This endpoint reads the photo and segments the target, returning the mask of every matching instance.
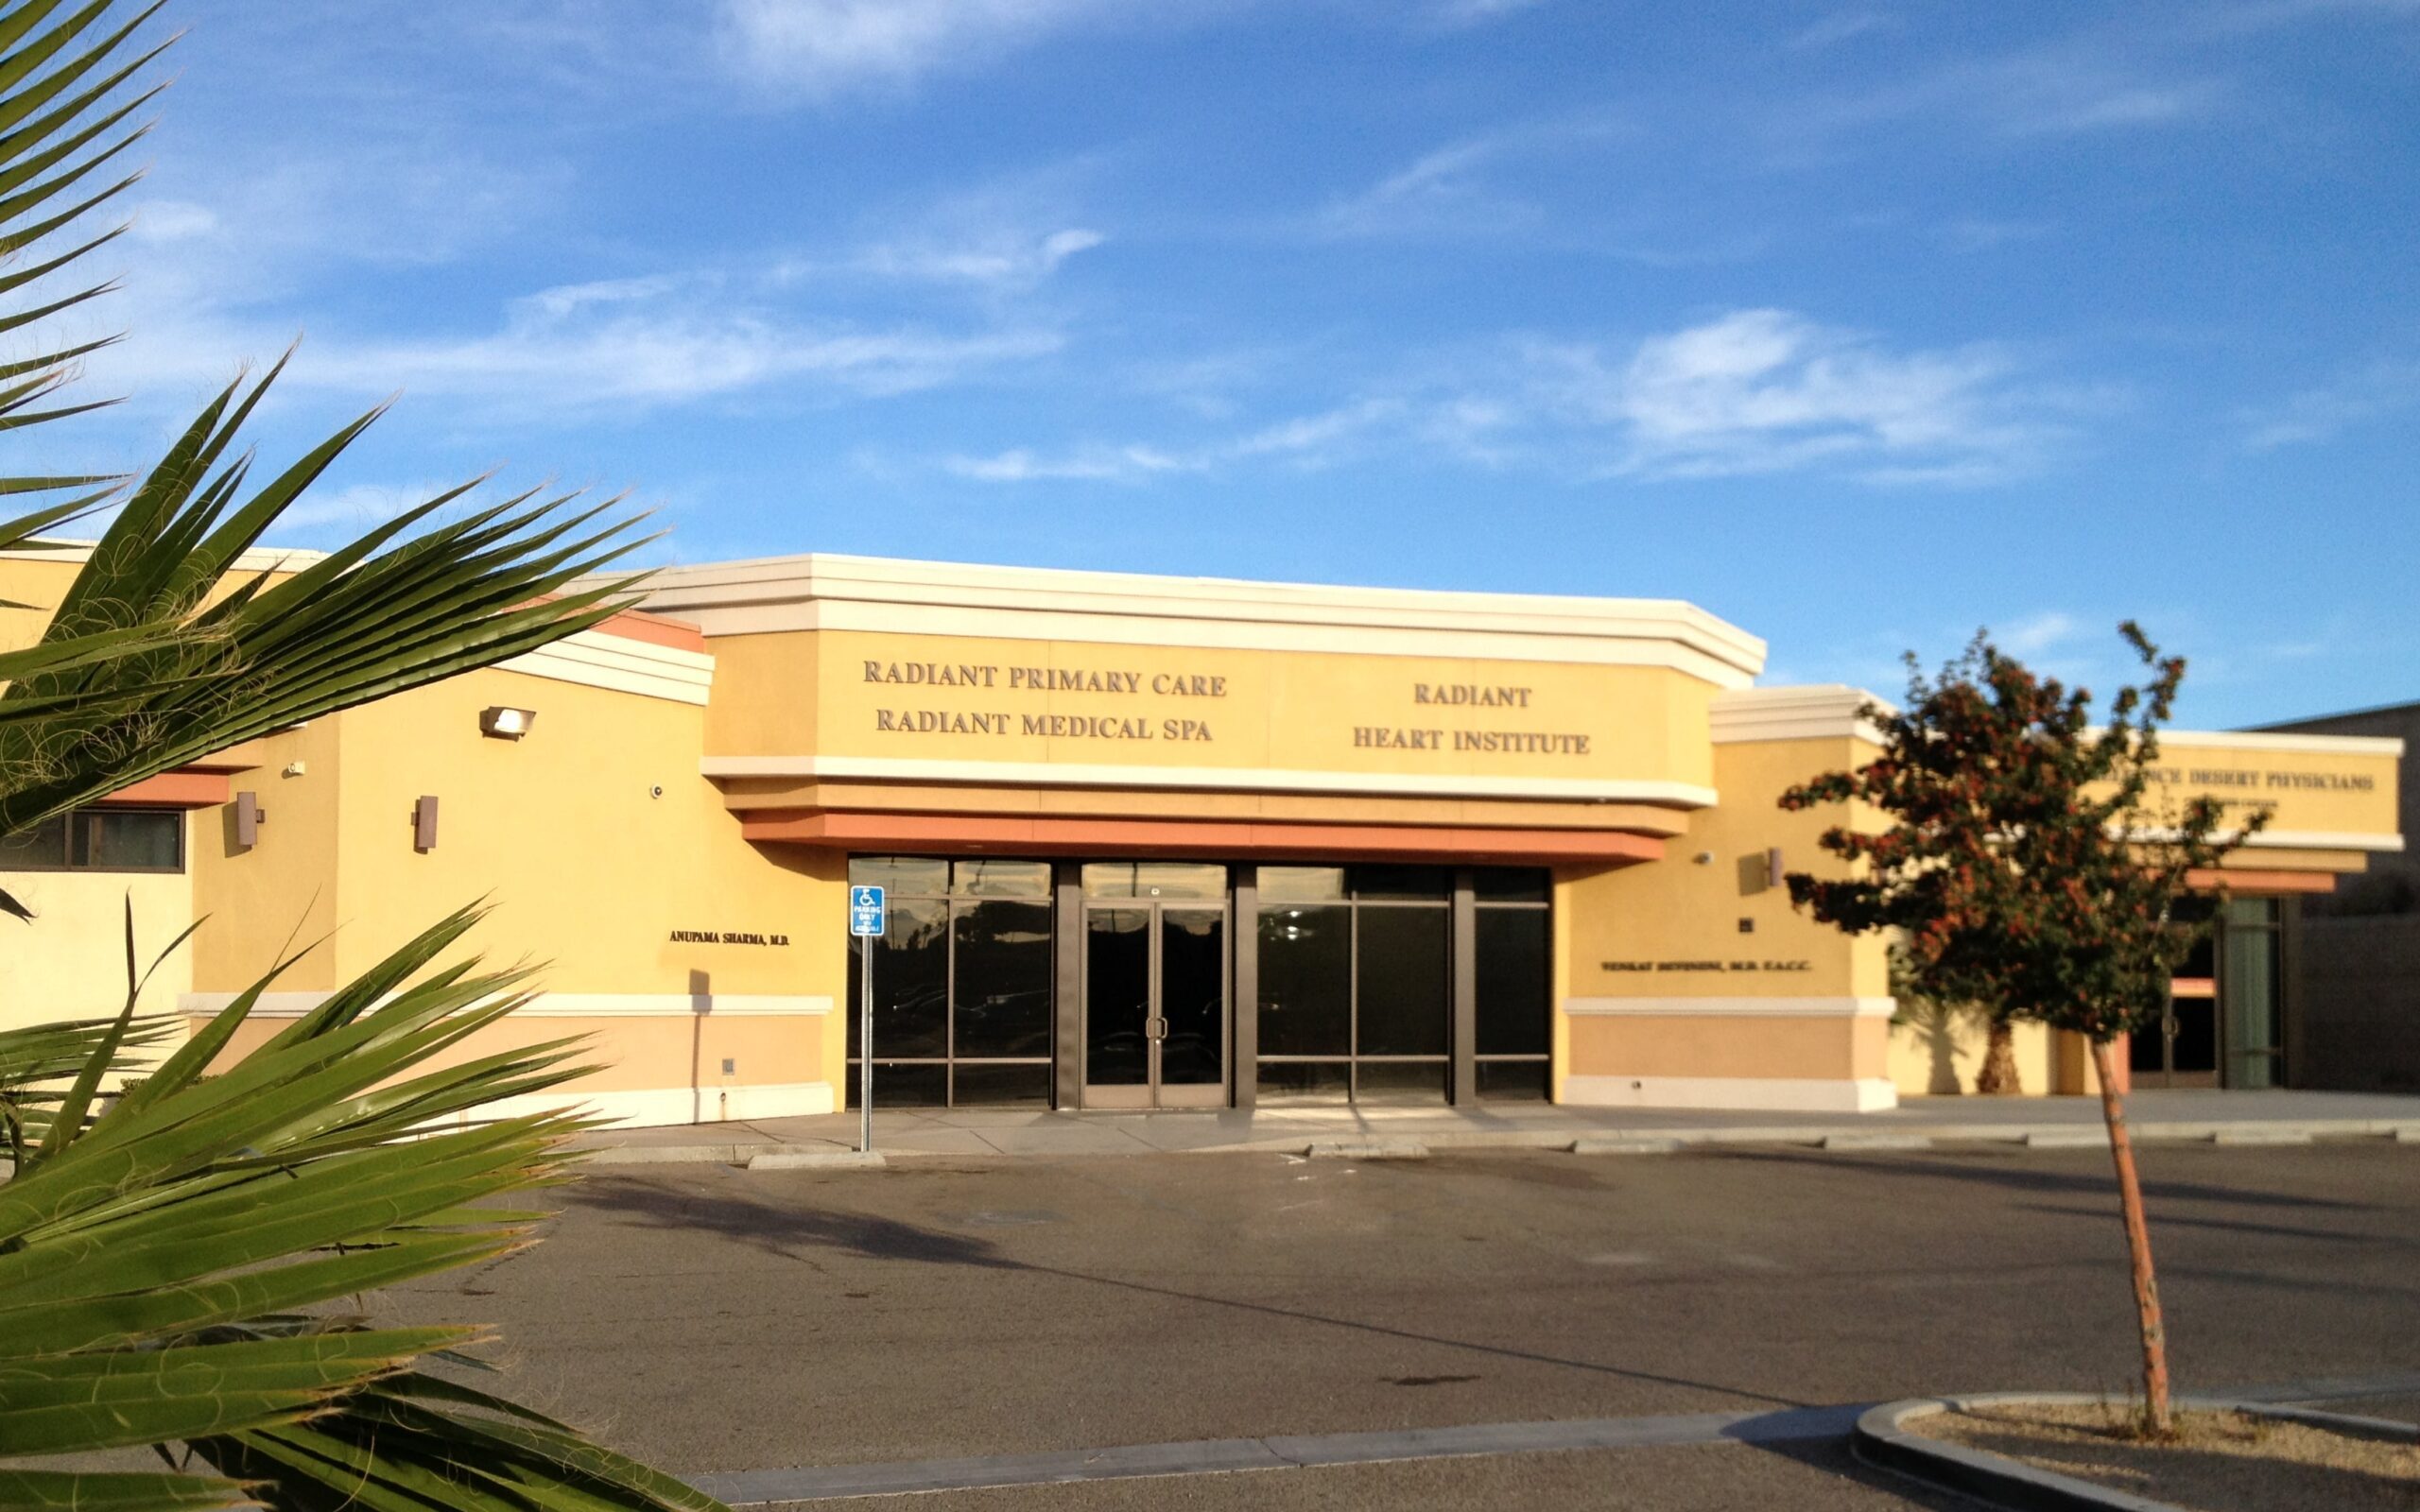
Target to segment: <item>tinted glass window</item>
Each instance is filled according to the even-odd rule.
[[[1342,905],[1264,908],[1259,919],[1258,1051],[1263,1056],[1343,1055],[1351,1054],[1351,909]]]
[[[956,943],[955,1054],[960,1057],[1047,1057],[1051,1052],[1051,1012],[1053,983],[1050,904],[1039,902],[987,901],[959,905],[955,924]]]
[[[948,906],[942,902],[904,901],[890,902],[888,934],[876,941],[874,987],[874,1048],[876,1058],[942,1057],[947,1053]],[[860,1000],[862,989],[856,971],[862,954],[852,951],[850,990],[852,1004]],[[859,1054],[859,1015],[849,1014],[852,1057]]]
[[[1228,886],[1225,866],[1213,864],[1135,862],[1086,863],[1081,869],[1081,888],[1087,898],[1224,899]]]
[[[91,854],[78,863],[106,868],[175,870],[182,866],[182,814],[177,812],[100,810],[78,816],[78,827],[91,847]]]
[[[1262,867],[1257,869],[1257,884],[1261,902],[1342,901],[1346,896],[1345,873],[1343,868],[1304,867]]]
[[[0,868],[14,867],[58,868],[67,861],[67,816],[56,816],[26,831],[0,838]]]
[[[1476,1050],[1478,1055],[1546,1055],[1549,1043],[1548,913],[1542,909],[1480,909],[1476,912]]]
[[[996,859],[959,860],[952,867],[952,888],[959,896],[1047,898],[1051,884],[1051,868],[1048,862]]]
[[[1499,868],[1478,869],[1473,875],[1474,897],[1480,902],[1545,902],[1548,897],[1548,876],[1544,870]]]
[[[1444,902],[1449,898],[1452,883],[1451,871],[1444,868],[1385,866],[1349,868],[1349,883],[1356,897],[1363,900]]]
[[[890,893],[905,895],[942,896],[947,890],[949,864],[946,860],[899,857],[853,857],[849,864],[849,880],[852,885],[884,886]]]
[[[1363,908],[1357,910],[1358,1054],[1364,1056],[1443,1056],[1447,1050],[1448,977],[1447,961],[1449,913],[1443,909]]]

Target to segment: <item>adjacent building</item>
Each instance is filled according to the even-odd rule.
[[[638,1124],[829,1112],[855,1098],[857,994],[872,970],[875,1102],[1101,1109],[1248,1108],[1279,1102],[1575,1104],[1855,1111],[1970,1085],[1979,1026],[1896,1014],[1880,941],[1846,938],[1792,910],[1779,874],[1830,866],[1816,837],[1843,815],[1780,811],[1783,789],[1874,749],[1859,689],[1757,686],[1767,649],[1754,635],[1684,602],[1311,586],[808,556],[673,568],[651,579],[642,609],[540,653],[263,738],[11,843],[5,885],[43,914],[0,961],[0,1010],[18,1019],[106,1011],[121,999],[120,900],[130,893],[147,941],[209,920],[154,987],[153,1005],[201,1016],[307,941],[263,1003],[264,1036],[450,907],[486,896],[491,954],[548,962],[544,996],[466,1052],[584,1032],[605,1064],[577,1093]],[[2263,1087],[2298,1079],[2292,909],[2399,850],[2398,738],[2365,735],[2171,733],[2161,788],[2273,807],[2273,825],[2228,865],[2224,930],[2208,973],[2179,980],[2174,1032],[2134,1049],[2137,1078]],[[2085,1091],[2082,1046],[2031,1031],[2018,1044],[2030,1091]],[[63,589],[74,557],[0,560],[0,597],[41,605]],[[890,925],[869,957],[845,930],[851,884],[885,886]],[[0,610],[12,635],[36,633],[38,611]]]

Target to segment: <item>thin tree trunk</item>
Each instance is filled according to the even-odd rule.
[[[1995,1018],[1990,1023],[1984,1057],[1977,1076],[1976,1091],[1979,1095],[2019,1095],[2022,1091],[2020,1074],[2014,1057],[2013,1030],[2008,1022]]]
[[[2109,1040],[2093,1040],[2092,1052],[2118,1187],[2131,1260],[2132,1282],[2138,1316],[2145,1396],[2145,1428],[2152,1435],[2165,1436],[2173,1432],[2165,1333],[2140,1188],[2125,1118],[2122,1093],[2117,1090],[2116,1072]]]

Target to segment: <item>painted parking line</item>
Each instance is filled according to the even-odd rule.
[[[1870,1402],[1763,1411],[1461,1425],[1434,1428],[1190,1441],[929,1460],[692,1474],[688,1483],[735,1508],[871,1496],[1546,1452],[1843,1439]],[[2368,1376],[2314,1379],[2227,1390],[2230,1397],[2274,1401],[2315,1401],[2420,1391],[2420,1370]]]

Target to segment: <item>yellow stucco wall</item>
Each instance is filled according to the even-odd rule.
[[[126,999],[126,916],[130,900],[139,961],[147,969],[193,917],[194,895],[190,874],[59,871],[0,872],[0,885],[37,914],[31,922],[0,916],[0,1028],[24,1026],[61,1019],[107,1017],[120,1012]],[[188,944],[162,963],[137,1005],[139,1013],[170,1013],[190,985],[194,960]]]

